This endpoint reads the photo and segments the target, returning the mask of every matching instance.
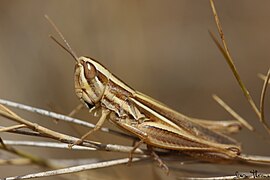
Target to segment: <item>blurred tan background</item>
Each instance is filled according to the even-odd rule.
[[[209,29],[217,33],[209,1],[182,0],[162,1],[151,0],[145,1],[140,0],[134,1],[117,0],[113,1],[64,1],[42,0],[15,1],[1,0],[0,5],[0,97],[6,99],[67,114],[79,103],[74,93],[73,82],[73,71],[74,61],[69,55],[47,37],[51,34],[60,39],[44,17],[46,13],[54,20],[78,55],[84,55],[94,57],[120,78],[132,87],[162,101],[177,110],[187,115],[208,119],[231,119],[229,115],[212,100],[211,95],[215,92],[252,124],[267,138],[267,135],[244,98],[224,59],[208,34]],[[263,81],[257,77],[257,73],[266,73],[269,67],[270,25],[270,1],[264,0],[259,1],[243,0],[216,1],[216,6],[230,50],[243,80],[258,104]],[[174,172],[167,178],[162,171],[159,177],[156,173],[155,165],[146,165],[139,164],[129,167],[121,166],[88,172],[88,179],[104,178],[109,179],[157,179],[168,178],[174,179]],[[74,152],[65,150],[39,149],[34,148],[21,148],[34,153],[53,158],[89,158],[112,159],[118,157],[125,157],[125,154],[105,153]],[[269,155],[269,144],[257,135],[244,130],[240,134],[232,136],[242,142],[245,153],[264,155]],[[21,115],[48,127],[78,136],[68,124],[62,123],[56,124],[39,116],[15,110]],[[0,178],[44,170],[34,166],[20,167],[0,166]],[[113,138],[103,133],[97,133],[93,139],[106,143],[118,143],[130,145],[130,142],[124,142],[118,137]],[[213,171],[232,175],[242,167],[229,167],[224,173],[224,167],[212,165]],[[0,134],[5,139],[29,139],[29,137],[6,134]],[[84,112],[79,117],[94,122],[92,116]],[[266,116],[269,120],[269,97],[266,101],[267,112]],[[11,123],[1,118],[1,125],[7,125]],[[202,166],[179,166],[184,169]],[[1,157],[8,155],[0,152]],[[244,171],[252,170],[248,166]],[[54,177],[46,179],[57,179],[61,177]],[[112,127],[108,122],[106,126]]]

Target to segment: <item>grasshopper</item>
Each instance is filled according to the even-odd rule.
[[[114,124],[137,137],[141,140],[134,148],[131,153],[130,158],[132,157],[132,152],[144,142],[149,148],[158,148],[177,151],[205,161],[234,160],[241,152],[241,147],[237,141],[219,132],[207,127],[209,123],[193,120],[181,114],[158,101],[146,95],[131,88],[113,74],[101,64],[92,58],[83,56],[79,57],[77,56],[54,23],[46,16],[48,20],[52,25],[65,43],[66,47],[60,43],[53,37],[52,38],[73,57],[76,63],[74,73],[75,92],[80,101],[89,109],[101,109],[101,115],[95,127],[74,144],[81,144],[84,139],[92,133],[100,129],[103,123],[108,119]],[[166,166],[162,166],[168,170]]]

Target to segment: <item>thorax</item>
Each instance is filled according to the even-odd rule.
[[[123,118],[129,118],[137,120],[146,117],[141,113],[136,106],[130,99],[133,95],[133,91],[128,91],[123,87],[117,84],[112,81],[109,81],[106,85],[106,87],[103,96],[100,101],[102,106],[107,108],[112,111],[115,112],[118,117]]]

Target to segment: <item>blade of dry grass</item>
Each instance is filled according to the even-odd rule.
[[[269,164],[270,162],[270,157],[264,156],[252,155],[242,154],[237,157],[240,161],[241,161],[245,163],[246,162],[248,162],[252,164]]]
[[[266,76],[260,73],[259,72],[258,77],[261,78],[263,80],[267,79],[266,78]],[[270,85],[270,80],[268,82]]]
[[[212,10],[215,20],[218,30],[223,46],[219,43],[217,39],[212,32],[209,32],[213,40],[219,49],[221,51],[234,75],[238,83],[248,102],[251,106],[253,110],[256,114],[266,130],[270,135],[270,127],[269,127],[264,119],[264,105],[265,92],[267,85],[268,80],[265,81],[265,85],[262,90],[261,102],[260,107],[260,111],[257,107],[254,101],[249,92],[242,81],[231,56],[226,43],[224,35],[219,18],[217,14],[213,0],[210,0],[210,2]]]
[[[104,168],[104,167],[108,167],[117,165],[124,164],[128,163],[129,159],[130,158],[122,158],[124,159],[119,159],[101,162],[89,164],[84,165],[76,166],[65,168],[54,170],[37,173],[30,174],[26,175],[10,177],[5,178],[5,180],[10,180],[29,179],[36,178],[53,176],[67,174],[79,172],[88,170]],[[133,158],[132,162],[140,161],[141,160],[146,159],[144,158]]]
[[[26,126],[34,131],[38,131],[40,133],[45,134],[54,138],[61,141],[63,139],[68,139],[72,140],[76,139],[76,138],[66,135],[53,131],[47,128],[41,126],[35,123],[33,123],[24,119],[20,117],[11,115],[10,113],[1,108],[1,105],[0,108],[0,115],[16,122],[22,124],[26,125]]]
[[[74,118],[61,114],[60,114],[42,109],[29,106],[19,103],[6,100],[2,99],[0,99],[0,104],[16,108],[39,114],[45,116],[55,119],[61,120],[67,122],[90,128],[94,128],[95,126],[95,125],[79,119]],[[114,134],[117,135],[127,138],[134,139],[134,137],[121,132],[117,131],[107,128],[102,127],[101,130],[101,131]],[[1,106],[2,109],[6,109],[5,110],[7,113],[7,108],[4,107],[6,106]],[[11,110],[10,113],[12,112]]]
[[[72,117],[76,114],[82,109],[83,109],[84,105],[82,104],[80,104],[76,106],[68,115],[70,117]]]
[[[64,134],[60,133],[31,122],[20,117],[16,115],[16,116],[11,115],[10,113],[5,111],[5,110],[0,108],[0,115],[14,121],[18,123],[27,125],[28,127],[29,128],[42,134],[50,138],[61,142],[70,144],[75,143],[75,142],[80,139]],[[109,144],[103,144],[99,142],[89,141],[85,141],[80,145],[82,146],[94,148],[98,150],[107,151],[119,152],[128,153],[133,149],[133,148],[134,147]],[[139,154],[144,154],[147,152],[137,148],[134,153]]]
[[[255,103],[249,92],[242,81],[231,56],[228,49],[225,39],[225,38],[218,15],[217,14],[213,0],[210,0],[210,2],[213,13],[215,20],[219,33],[223,46],[223,47],[220,45],[217,39],[211,31],[210,34],[212,38],[224,56],[226,60],[236,79],[241,89],[249,103],[256,114],[260,119],[260,115],[261,116],[260,112],[255,104]]]
[[[270,68],[267,73],[267,75],[264,81],[264,82],[261,94],[260,103],[260,107],[261,117],[260,119],[262,123],[268,131],[270,134],[270,128],[268,124],[267,124],[265,120],[264,105],[266,92],[268,85],[268,84],[270,77]]]
[[[237,120],[223,120],[215,121],[211,120],[201,119],[191,118],[195,121],[194,122],[198,123],[203,126],[214,131],[226,134],[230,134],[237,133],[241,130],[243,125]]]
[[[30,159],[24,158],[13,158],[15,159],[10,159],[4,160],[6,159],[0,159],[0,165],[29,165],[33,163]]]
[[[249,92],[242,81],[239,74],[238,73],[235,66],[230,57],[226,52],[222,46],[219,43],[217,39],[211,31],[209,31],[209,33],[211,37],[219,49],[222,53],[230,67],[241,89],[249,103],[256,114],[260,119],[260,113],[251,96]]]
[[[229,113],[240,122],[244,126],[251,131],[254,131],[254,129],[252,125],[251,125],[244,119],[239,115],[231,108],[220,98],[216,95],[212,95],[212,96],[217,103],[219,104]]]
[[[23,135],[34,136],[38,137],[49,138],[49,136],[47,136],[38,132],[30,130],[18,129],[9,129],[11,130],[4,131],[7,132],[17,134]],[[1,126],[0,127],[1,128],[5,128],[7,127]]]
[[[1,128],[0,126],[0,132],[4,132],[13,130],[21,128],[28,127],[26,125],[22,124],[18,125],[16,125],[8,127],[5,127]]]
[[[9,140],[5,140],[3,141],[5,145],[20,146],[40,147],[49,148],[66,149],[70,150],[70,149],[66,144],[53,142],[41,141],[17,141]],[[77,145],[75,145],[71,148],[74,150],[88,150],[92,151],[96,150],[95,148],[79,146]]]
[[[6,145],[2,139],[3,138],[0,138],[0,142],[1,144],[0,149],[4,150],[8,152],[16,155],[20,157],[28,159],[33,163],[37,164],[44,167],[51,167],[52,169],[52,165],[45,159],[34,155],[29,153],[23,152],[25,151],[18,150],[12,147],[13,146]]]

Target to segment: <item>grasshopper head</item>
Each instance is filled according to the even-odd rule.
[[[75,87],[75,92],[78,98],[89,108],[90,108],[98,104],[103,95],[105,91],[105,88],[109,78],[110,74],[102,65],[90,58],[81,56],[83,57],[78,58],[75,67],[74,77]]]
[[[74,59],[76,63],[75,68],[74,78],[75,86],[75,92],[79,99],[89,108],[91,108],[97,104],[98,104],[103,95],[105,91],[105,88],[108,82],[111,75],[109,71],[103,66],[94,60],[90,58],[84,57],[78,57],[69,44],[66,40],[61,32],[50,18],[46,15],[45,16],[45,17],[56,31],[61,38],[65,44],[66,45],[63,45],[56,39],[51,35],[50,36],[56,43],[70,54]]]

